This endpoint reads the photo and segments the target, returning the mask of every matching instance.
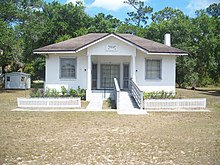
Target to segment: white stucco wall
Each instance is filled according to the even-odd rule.
[[[162,90],[175,92],[175,61],[176,57],[172,55],[153,55],[147,54],[124,42],[114,37],[110,37],[89,47],[77,53],[71,54],[51,54],[47,56],[46,63],[46,78],[45,87],[52,88],[56,88],[57,90],[61,90],[61,86],[65,86],[67,88],[76,88],[79,86],[82,88],[87,89],[88,65],[87,66],[88,59],[87,55],[91,55],[91,62],[97,64],[98,68],[98,89],[100,86],[100,64],[120,64],[120,73],[121,77],[120,82],[120,87],[123,88],[123,79],[122,81],[123,73],[123,64],[129,64],[130,70],[130,77],[132,77],[135,71],[136,82],[143,91],[160,91]],[[76,79],[60,79],[60,57],[77,57],[77,75]],[[162,76],[161,80],[145,80],[145,58],[156,59],[162,59]],[[106,50],[106,46],[110,44],[117,45],[117,51],[112,51]],[[135,69],[133,69],[132,61],[132,57],[135,57]]]
[[[100,65],[103,64],[119,64],[120,66],[120,72],[121,78],[119,84],[121,89],[122,87],[123,89],[123,78],[122,80],[123,74],[123,64],[129,64],[130,70],[130,75],[132,75],[133,69],[132,70],[133,67],[131,62],[131,58],[132,56],[136,56],[136,48],[127,43],[116,38],[111,36],[112,37],[110,37],[87,48],[87,53],[90,55],[92,55],[92,62],[98,64],[98,78],[97,82],[98,82],[97,86],[99,89],[100,85]],[[107,50],[107,46],[109,45],[116,45],[117,47],[115,51]]]
[[[64,86],[69,89],[72,88],[76,89],[79,85],[82,88],[86,89],[87,87],[87,59],[86,50],[73,54],[50,54],[46,59],[46,77],[45,88],[55,88],[60,91],[61,90],[61,86]],[[76,79],[60,79],[60,57],[75,57],[77,60],[77,64]]]
[[[118,39],[113,37],[110,37],[102,41],[97,43],[98,44],[93,45],[90,47],[88,47],[88,54],[93,55],[99,55],[104,56],[102,55],[113,56],[131,56],[135,54],[136,54],[136,48],[131,46],[124,42]],[[117,50],[115,51],[110,51],[106,50],[106,46],[111,44],[115,44],[117,46]]]
[[[140,51],[137,51],[136,62],[136,81],[139,86],[141,89],[141,90],[150,92],[153,91],[159,91],[164,90],[169,92],[171,91],[175,92],[175,75],[176,77],[175,71],[175,67],[176,57],[172,55],[148,55]],[[162,63],[162,68],[161,79],[159,80],[146,80],[145,77],[145,60],[146,58],[151,59],[161,59]]]

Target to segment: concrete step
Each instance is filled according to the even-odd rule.
[[[101,90],[92,90],[91,97],[93,99],[99,99],[106,100],[110,97],[113,97],[113,90],[105,90],[107,91]]]
[[[102,110],[103,100],[101,99],[93,99],[93,101],[92,99],[86,108],[86,110]]]

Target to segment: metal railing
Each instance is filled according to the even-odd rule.
[[[116,108],[119,109],[119,104],[120,94],[120,90],[117,79],[115,77],[114,79],[114,95],[116,104]]]
[[[132,95],[135,101],[140,109],[143,109],[143,99],[144,101],[143,95],[143,91],[141,91],[137,84],[131,79],[130,80],[130,92]]]

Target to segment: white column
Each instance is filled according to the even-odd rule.
[[[132,55],[132,78],[135,83],[136,81],[136,56],[134,55]]]
[[[91,90],[91,55],[88,54],[87,57],[88,57],[87,60],[87,66],[88,64],[87,73],[87,85],[86,96],[86,100],[90,100]]]

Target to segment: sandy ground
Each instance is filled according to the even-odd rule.
[[[16,107],[16,97],[24,95],[23,91],[0,92],[0,164],[136,164],[202,164],[220,164],[220,112],[218,108],[212,112],[202,113],[152,113],[142,116],[117,115],[117,113],[111,112],[11,112],[10,110]],[[213,97],[218,100],[219,96],[214,96]]]

